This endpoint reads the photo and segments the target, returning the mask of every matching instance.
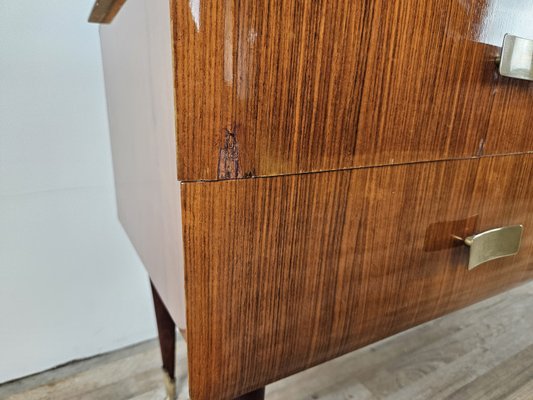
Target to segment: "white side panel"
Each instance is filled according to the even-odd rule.
[[[119,218],[141,258],[166,305],[180,328],[185,328],[185,309],[180,191],[177,179],[172,54],[169,7],[168,0],[129,0],[111,24],[100,28],[115,178]]]

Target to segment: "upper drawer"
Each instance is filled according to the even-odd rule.
[[[219,179],[272,175],[430,160],[469,157],[485,154],[516,152],[533,149],[533,136],[528,132],[527,117],[533,109],[533,85],[526,81],[516,81],[498,76],[496,62],[505,32],[533,39],[533,0],[474,1],[360,0],[303,0],[247,1],[221,0],[199,1],[173,0],[171,4],[175,57],[178,152],[178,170],[180,180]]]

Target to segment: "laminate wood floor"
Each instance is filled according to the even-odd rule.
[[[267,400],[345,400],[494,400],[498,399],[533,400],[533,284],[528,284],[463,310],[423,325],[271,385],[267,389]],[[97,400],[141,400],[164,399],[164,392],[157,341],[150,341],[129,348],[74,363],[0,386],[0,399],[13,400],[76,399]],[[179,399],[187,399],[186,346],[181,338],[177,344],[177,367]]]

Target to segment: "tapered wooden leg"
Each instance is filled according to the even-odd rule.
[[[166,307],[162,301],[152,282],[151,287],[157,323],[160,347],[162,357],[167,397],[168,400],[174,400],[176,397],[175,374],[175,352],[176,330],[176,326]]]
[[[262,388],[255,391],[239,397],[234,400],[264,400],[265,396],[265,388]]]
[[[151,281],[151,287],[156,317],[157,323],[160,347],[162,357],[167,395],[167,400],[174,400],[176,397],[175,374],[175,352],[176,330],[176,326],[166,307],[162,301],[153,283]],[[234,399],[237,400],[264,400],[265,393],[265,389],[263,388]],[[183,333],[185,338],[185,331]]]

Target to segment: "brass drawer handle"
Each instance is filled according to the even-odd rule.
[[[501,55],[499,61],[499,73],[503,76],[512,78],[533,81],[533,41],[508,34],[505,35]]]
[[[471,270],[486,262],[503,257],[512,256],[518,253],[520,248],[523,229],[523,225],[515,225],[513,226],[503,227],[490,230],[467,237],[463,242],[470,247],[470,255],[468,269]]]

